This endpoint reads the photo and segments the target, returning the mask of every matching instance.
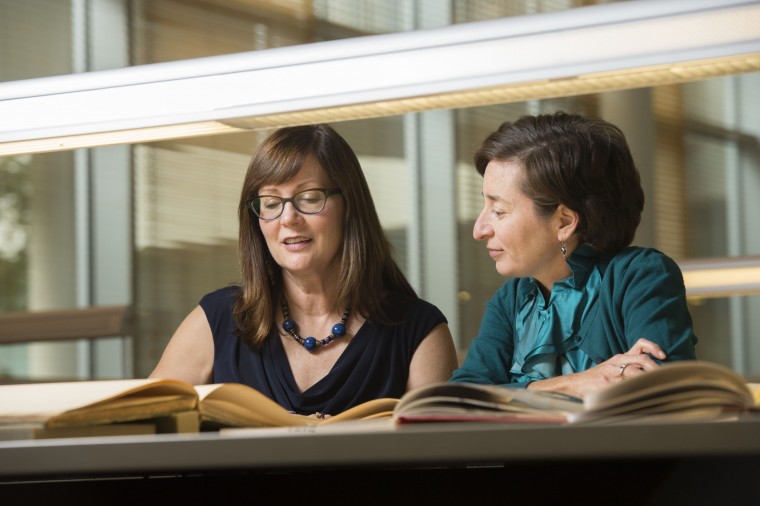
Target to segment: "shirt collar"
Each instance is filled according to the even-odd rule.
[[[589,243],[583,243],[571,253],[567,260],[572,272],[572,279],[567,281],[576,288],[580,288],[584,286],[587,280],[589,275],[598,263],[599,259],[599,253]]]
[[[567,260],[571,270],[571,276],[557,282],[556,284],[564,284],[575,289],[579,289],[585,286],[590,274],[599,262],[599,253],[589,243],[583,243],[571,253]],[[534,298],[539,295],[538,284],[534,278],[523,278],[526,286],[521,295],[520,306],[524,305]]]

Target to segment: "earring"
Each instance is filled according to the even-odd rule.
[[[566,258],[567,256],[567,250],[565,241],[561,241],[561,252],[563,257]]]

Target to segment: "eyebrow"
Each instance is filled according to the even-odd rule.
[[[483,194],[484,198],[485,198],[490,201],[499,202],[506,202],[506,201],[503,197],[493,194]]]
[[[312,181],[298,186],[292,193],[294,195],[297,193],[307,190],[318,188],[330,188],[330,185],[327,186],[321,185],[316,182]],[[274,194],[279,190],[274,187],[263,186],[256,192],[260,195],[264,195],[279,196]],[[273,192],[271,193],[264,193],[266,192]]]

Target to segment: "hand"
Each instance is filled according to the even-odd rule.
[[[629,379],[659,367],[658,363],[653,360],[650,355],[661,360],[665,359],[666,355],[659,345],[641,337],[628,351],[623,354],[616,355],[583,373],[594,371],[596,388],[589,384],[590,389],[597,389],[612,383]]]
[[[653,342],[643,338],[640,338],[624,355],[631,355],[648,354],[653,356],[658,359],[662,360],[666,359],[666,355],[659,345]]]
[[[618,376],[620,380],[636,376],[644,372],[660,367],[650,356],[654,357],[660,360],[665,360],[666,355],[659,345],[641,337],[628,351],[621,355],[614,357],[603,364],[607,363],[622,356],[622,362],[615,362],[618,372]]]
[[[637,376],[647,371],[653,370],[660,367],[651,357],[661,360],[665,359],[666,355],[659,345],[641,337],[626,353],[616,355],[605,361],[585,371],[535,382],[530,384],[529,388],[555,390],[579,397],[614,383]]]

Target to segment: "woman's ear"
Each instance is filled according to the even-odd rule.
[[[555,215],[557,219],[558,229],[557,231],[558,237],[557,237],[560,242],[569,240],[575,232],[579,224],[579,214],[575,211],[562,204],[560,204],[557,209]]]

